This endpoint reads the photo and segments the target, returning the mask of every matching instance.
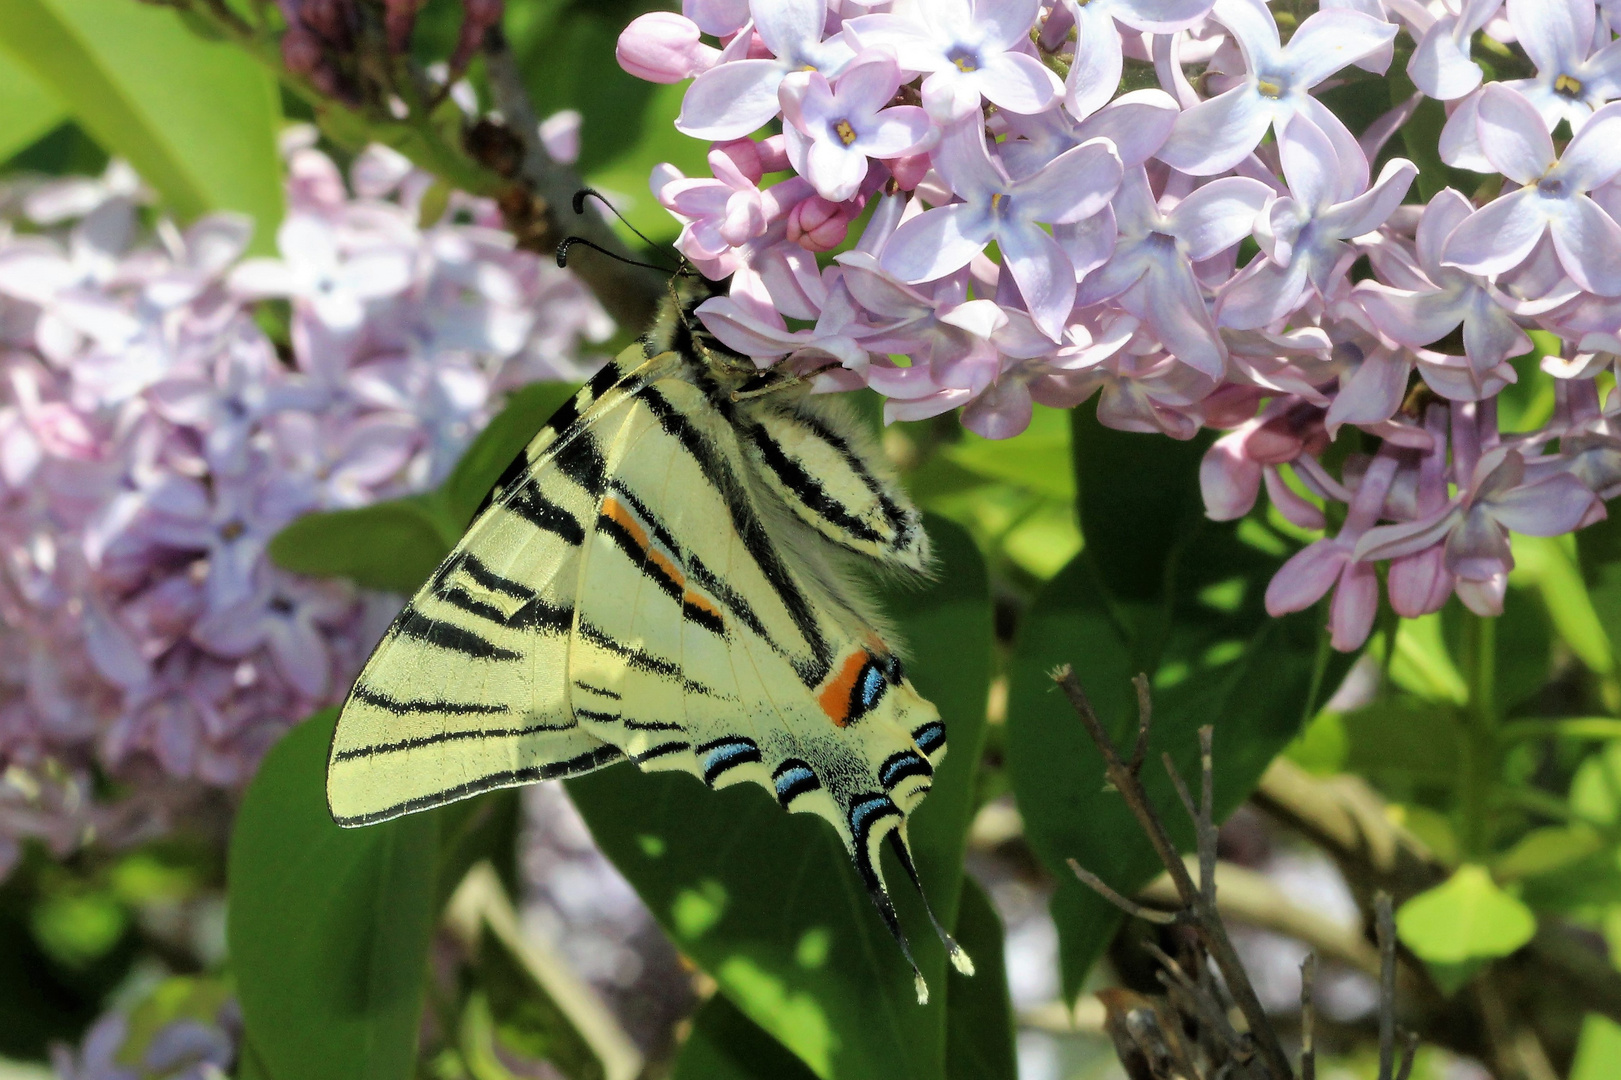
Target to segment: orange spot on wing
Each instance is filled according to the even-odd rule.
[[[720,611],[705,596],[689,590],[683,593],[683,604],[694,608],[718,619],[722,617]]]
[[[846,657],[837,671],[825,685],[818,697],[819,704],[835,725],[841,728],[847,726],[851,704],[856,683],[868,660],[867,653],[857,650]]]
[[[601,514],[622,527],[630,536],[642,553],[646,561],[678,587],[685,588],[685,576],[679,567],[663,552],[653,545],[645,530],[630,510],[617,500],[610,497],[603,500]]]

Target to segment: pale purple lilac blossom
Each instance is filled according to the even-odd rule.
[[[724,343],[762,364],[795,364],[824,392],[864,385],[884,395],[888,420],[920,419],[958,408],[968,428],[994,439],[1019,433],[1036,404],[1071,408],[1094,396],[1104,425],[1183,438],[1222,431],[1200,475],[1210,516],[1228,521],[1253,512],[1260,499],[1295,528],[1321,530],[1346,505],[1345,525],[1292,560],[1276,580],[1268,604],[1278,614],[1335,593],[1327,614],[1336,648],[1359,648],[1377,612],[1381,563],[1392,608],[1406,617],[1434,611],[1454,593],[1477,612],[1497,611],[1512,561],[1509,533],[1558,534],[1594,521],[1621,486],[1621,397],[1602,400],[1595,379],[1614,369],[1621,342],[1621,109],[1613,12],[1588,0],[1325,0],[1284,33],[1264,0],[837,0],[688,0],[683,14],[633,24],[620,44],[627,68],[663,81],[700,71],[685,102],[683,130],[716,130],[711,179],[655,170],[654,191],[684,224],[678,246],[702,273],[731,284],[698,313]],[[1318,95],[1349,81],[1374,95],[1403,35],[1418,91],[1354,134]],[[1528,377],[1555,381],[1554,412],[1538,429],[1505,435],[1496,419],[1498,394]],[[1415,164],[1435,157],[1490,174],[1483,183],[1420,198]],[[1450,117],[1436,146],[1409,145],[1425,96],[1444,101]],[[1517,52],[1520,81],[1482,83],[1481,50]],[[770,83],[746,119],[710,87]],[[1328,456],[1348,429],[1359,429],[1365,452]],[[909,142],[874,137],[891,115]]]
[[[613,327],[582,285],[551,261],[515,251],[493,205],[458,195],[436,223],[418,225],[422,197],[433,181],[390,150],[372,147],[355,160],[352,190],[303,128],[287,136],[289,215],[279,235],[280,258],[245,259],[249,224],[225,215],[179,230],[166,220],[145,231],[138,217],[142,191],[118,168],[101,180],[21,181],[0,200],[16,216],[0,238],[0,584],[0,874],[3,878],[30,837],[63,858],[88,838],[117,845],[160,833],[208,788],[240,786],[281,731],[342,694],[399,601],[280,571],[265,555],[271,536],[306,511],[359,506],[421,490],[442,480],[507,389],[539,378],[580,379],[593,368],[590,346]],[[275,315],[263,297],[281,298],[290,336],[278,345],[254,317]],[[110,802],[97,794],[96,776],[115,777],[127,793]],[[552,143],[566,149],[573,122],[554,125]]]

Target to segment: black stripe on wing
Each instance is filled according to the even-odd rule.
[[[391,636],[408,638],[472,658],[507,661],[521,659],[525,654],[498,645],[481,636],[458,625],[431,617],[414,608],[408,608],[395,623],[391,631]]]
[[[909,547],[920,524],[914,511],[910,512],[890,497],[888,488],[870,469],[860,453],[841,435],[828,426],[821,418],[806,410],[792,413],[792,419],[811,430],[817,437],[835,449],[851,471],[874,496],[886,520],[896,533],[891,547],[902,548]]]
[[[844,504],[829,494],[823,484],[806,470],[799,460],[789,455],[778,441],[760,425],[749,425],[745,434],[759,453],[760,460],[803,505],[838,531],[870,544],[889,546],[884,535],[850,512]]]
[[[364,825],[391,819],[412,812],[437,806],[486,791],[586,773],[623,759],[623,753],[614,747],[604,746],[563,761],[495,773],[432,793],[407,800],[384,809],[352,817],[334,818],[339,826],[350,827]]]
[[[578,633],[581,638],[625,660],[632,669],[655,675],[679,684],[689,693],[721,699],[727,697],[712,688],[688,678],[680,666],[670,661],[654,655],[641,648],[628,645],[613,638],[598,627],[582,618],[578,624]]]
[[[811,652],[811,661],[792,660],[797,675],[809,689],[821,684],[833,662],[832,650],[821,629],[810,602],[799,589],[779,557],[766,530],[750,506],[748,496],[724,454],[720,453],[653,384],[637,389],[636,396],[645,403],[666,433],[677,440],[697,461],[702,473],[720,494],[742,544],[776,594]],[[723,405],[725,396],[711,379],[694,365],[688,365],[688,374],[728,421],[733,424],[735,411]]]
[[[657,514],[622,484],[613,483],[613,495],[625,502],[647,526],[657,541],[677,559],[693,582],[721,603],[723,607],[778,655],[791,660],[790,655],[773,639],[749,602],[725,580],[715,573],[693,552],[682,547]],[[704,611],[688,609],[683,613],[695,622],[701,622]],[[718,633],[724,632],[722,624],[712,628]]]
[[[351,700],[374,706],[396,715],[427,714],[454,716],[459,715],[492,715],[509,711],[507,706],[497,703],[456,701],[420,698],[404,699],[396,698],[365,685],[357,685],[351,695]]]
[[[911,776],[933,776],[933,768],[925,758],[911,750],[903,750],[892,755],[883,763],[879,770],[878,779],[886,791],[892,790],[902,780]]]
[[[516,738],[531,735],[572,730],[578,726],[573,720],[564,724],[535,724],[504,728],[479,728],[445,731],[388,742],[349,748],[332,754],[332,762],[339,762],[413,750],[444,743],[478,739]]]
[[[531,474],[530,447],[548,431],[553,436],[547,448],[565,445],[578,435],[580,429],[580,418],[587,409],[609,391],[635,373],[636,368],[622,368],[616,360],[610,360],[577,392],[564,401],[507,465],[475,511],[473,519],[477,519],[493,502],[504,499],[522,481]]]

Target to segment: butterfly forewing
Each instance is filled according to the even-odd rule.
[[[580,728],[568,701],[566,662],[581,552],[597,499],[578,479],[578,458],[621,418],[631,398],[617,386],[633,374],[618,362],[608,366],[554,416],[507,471],[455,550],[401,612],[364,668],[340,715],[329,759],[327,788],[330,811],[338,824],[359,826],[496,788],[587,771],[620,758],[619,752]],[[560,455],[569,468],[552,468]]]

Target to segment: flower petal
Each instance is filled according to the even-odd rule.
[[[1272,119],[1272,107],[1247,83],[1186,109],[1177,119],[1169,137],[1157,156],[1172,167],[1195,176],[1215,175],[1231,168],[1251,153],[1264,135]]]
[[[1605,297],[1621,296],[1621,227],[1595,202],[1584,194],[1563,200],[1562,212],[1554,216],[1549,224],[1551,236],[1561,264],[1572,279],[1584,290]]]
[[[778,90],[786,71],[778,61],[763,59],[747,59],[723,63],[701,74],[688,86],[675,127],[683,133],[698,139],[721,141],[744,137],[774,118],[780,110]]]
[[[1555,164],[1556,158],[1553,142],[1536,109],[1523,95],[1498,83],[1490,83],[1482,89],[1477,105],[1476,126],[1481,150],[1494,169],[1519,184],[1535,183]]]
[[[1502,196],[1473,213],[1454,230],[1445,247],[1444,263],[1477,273],[1491,275],[1511,269],[1525,260],[1547,228],[1547,217],[1537,203],[1538,197],[1534,190],[1520,189]]]
[[[903,282],[916,283],[933,280],[966,266],[990,241],[992,233],[987,217],[975,207],[964,204],[954,204],[930,210],[901,224],[885,246],[880,264],[883,269]]]

